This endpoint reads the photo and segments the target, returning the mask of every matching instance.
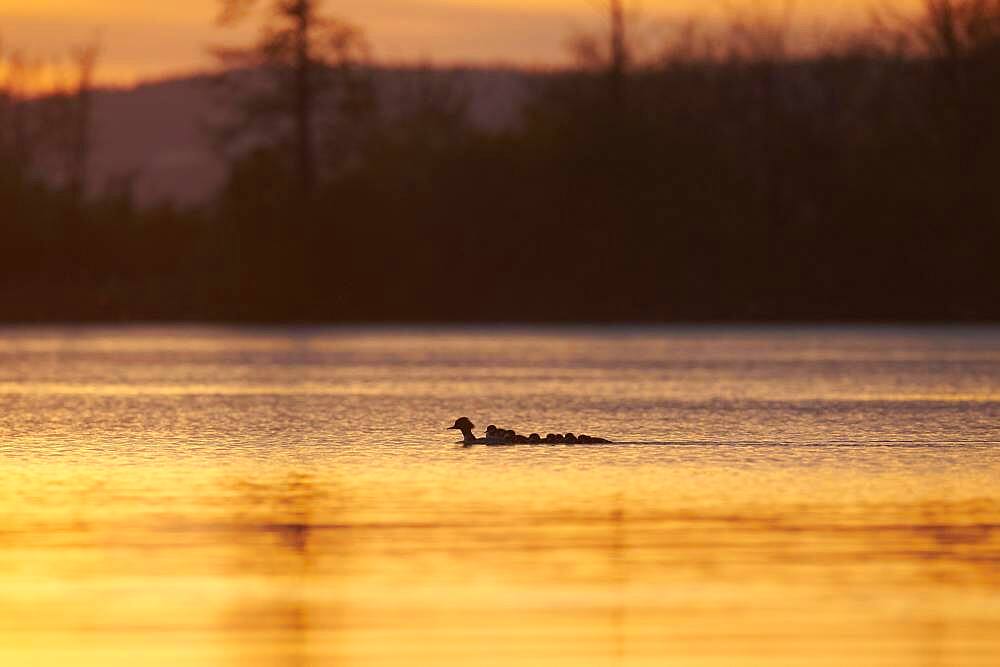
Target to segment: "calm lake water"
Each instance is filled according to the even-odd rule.
[[[616,665],[1000,665],[1000,328],[333,329],[117,328],[48,329],[14,328],[0,330],[0,663],[6,666]],[[612,438],[620,444],[462,448],[447,427],[461,415],[525,432],[580,431]]]

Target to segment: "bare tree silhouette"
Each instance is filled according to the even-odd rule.
[[[348,68],[352,64],[367,59],[367,45],[361,32],[350,24],[323,14],[320,9],[321,0],[270,0],[268,15],[256,43],[246,48],[216,50],[224,67],[269,71],[274,77],[270,91],[248,93],[244,100],[244,110],[251,118],[245,118],[243,125],[253,125],[255,120],[275,114],[288,120],[291,127],[291,148],[297,184],[303,197],[311,197],[318,182],[317,137],[317,118],[324,97],[335,84],[334,72]],[[222,0],[219,24],[230,26],[248,20],[262,0]]]
[[[76,80],[71,112],[69,144],[67,152],[68,162],[68,185],[74,206],[79,207],[86,194],[89,182],[89,169],[93,144],[93,97],[94,75],[101,47],[96,43],[76,48],[72,54],[76,72]]]

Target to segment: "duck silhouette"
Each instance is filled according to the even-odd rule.
[[[447,430],[460,430],[463,435],[463,444],[468,445],[484,444],[489,445],[534,444],[611,444],[610,440],[584,434],[576,435],[572,433],[560,434],[548,433],[544,439],[537,433],[533,433],[529,436],[522,435],[513,430],[503,429],[491,424],[487,427],[485,437],[477,437],[474,432],[475,424],[467,417],[460,417]]]
[[[475,424],[467,417],[460,417],[455,422],[448,430],[454,429],[462,431],[463,437],[463,444],[468,445],[482,444],[491,445],[514,444],[514,440],[513,435],[507,435],[514,433],[498,428],[492,424],[487,427],[486,433],[486,437],[477,437],[474,432]]]

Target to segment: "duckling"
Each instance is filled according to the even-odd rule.
[[[488,427],[486,435],[487,444],[496,445],[513,444],[512,431],[491,425],[492,426],[492,430]]]
[[[577,444],[577,438],[572,432],[568,432],[564,437],[564,442],[567,444]]]
[[[537,433],[532,433],[528,438],[529,443],[534,444],[538,444],[542,442],[541,436]]]

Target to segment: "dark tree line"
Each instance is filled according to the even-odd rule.
[[[234,155],[227,183],[211,205],[194,211],[136,207],[125,189],[75,204],[77,185],[49,186],[32,177],[17,122],[18,95],[0,93],[0,318],[8,320],[93,319],[180,319],[250,321],[996,320],[1000,318],[1000,6],[998,0],[929,0],[921,19],[855,36],[843,46],[806,56],[788,56],[780,34],[740,30],[710,47],[691,35],[657,58],[631,58],[619,2],[610,2],[609,37],[576,69],[536,76],[520,121],[510,128],[485,130],[471,121],[462,87],[414,71],[413,102],[401,110],[380,106],[356,31],[321,16],[314,1],[286,0],[272,6],[278,19],[254,49],[227,56],[272,78],[243,96],[222,136]]]

